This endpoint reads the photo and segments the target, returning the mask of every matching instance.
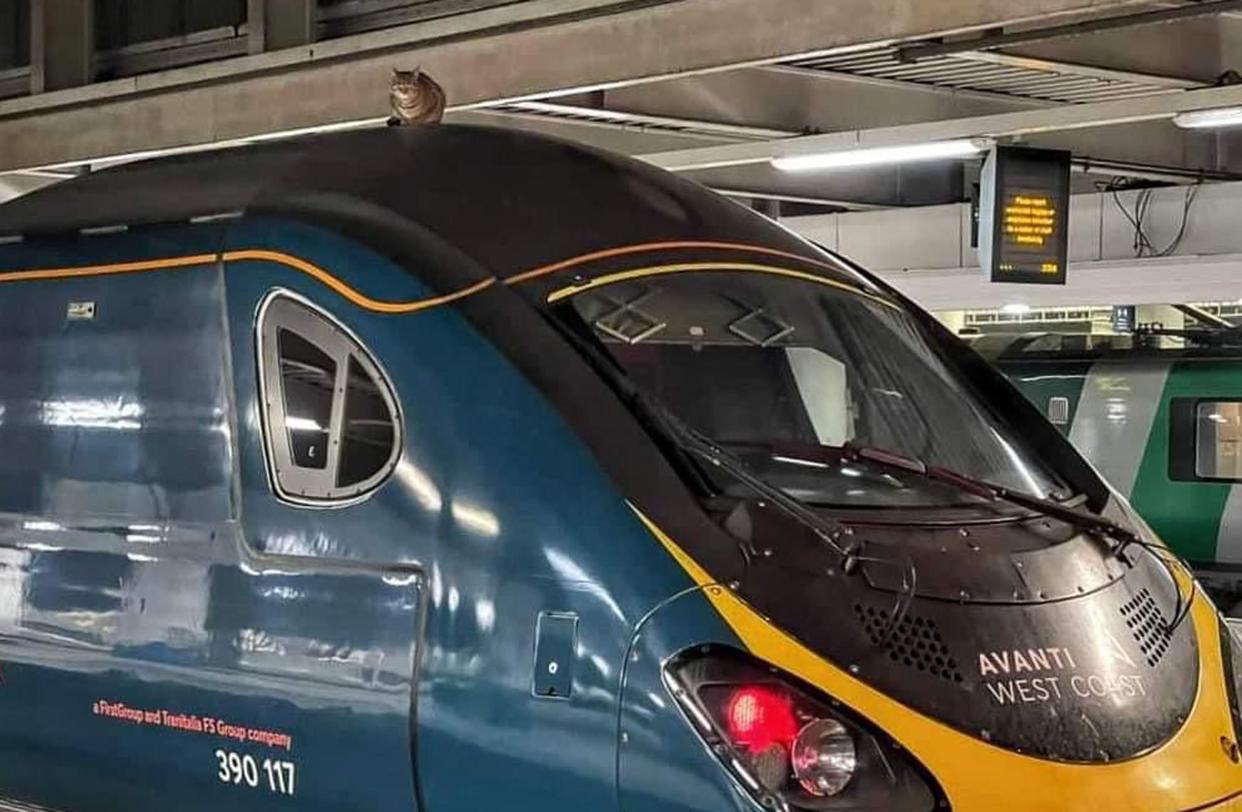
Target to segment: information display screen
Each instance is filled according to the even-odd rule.
[[[981,177],[979,243],[979,254],[983,269],[992,282],[1065,284],[1068,247],[1068,224],[1070,152],[1008,146],[996,146],[989,155]]]

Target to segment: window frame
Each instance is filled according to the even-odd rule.
[[[1168,472],[1170,480],[1182,482],[1206,482],[1228,484],[1242,484],[1242,477],[1207,477],[1199,474],[1199,429],[1198,414],[1202,404],[1242,404],[1242,397],[1236,396],[1179,397],[1169,400],[1169,459]]]
[[[1046,416],[1050,423],[1059,427],[1069,427],[1072,423],[1070,398],[1062,395],[1054,395],[1049,397],[1046,406]],[[1054,416],[1054,404],[1056,408]]]
[[[403,454],[405,431],[403,410],[391,378],[363,341],[329,311],[307,298],[288,289],[276,288],[264,295],[255,314],[254,330],[261,431],[265,464],[269,487],[277,499],[300,507],[330,509],[349,507],[369,499],[391,476]],[[278,334],[283,328],[315,346],[336,364],[335,377],[328,430],[327,463],[321,470],[295,465],[286,422],[286,404],[280,363]],[[365,372],[375,381],[393,419],[393,446],[387,461],[376,473],[364,480],[342,487],[338,483],[350,359],[355,357]]]

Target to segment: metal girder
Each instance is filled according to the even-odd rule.
[[[955,54],[955,58],[1006,66],[1047,71],[1051,73],[1082,76],[1114,82],[1157,86],[1174,89],[1191,89],[1204,87],[1203,83],[1193,80],[1169,76],[1104,68],[1088,65],[988,51],[967,51]]]
[[[1057,103],[1048,100],[1027,98],[989,91],[919,83],[877,77],[866,74],[854,73],[828,68],[816,68],[794,65],[777,64],[756,67],[758,70],[827,81],[849,82],[915,93],[939,94],[948,97],[970,99],[1015,107],[1033,108],[1050,106]]]
[[[659,150],[671,150],[736,142],[737,139],[728,139],[689,131],[650,127],[637,127],[596,120],[556,118],[538,114],[487,108],[452,112],[444,118],[447,123],[472,125],[495,126],[565,139],[604,150],[628,155]]]
[[[777,193],[766,191],[756,191],[712,186],[712,190],[722,195],[732,198],[794,203],[835,208],[851,211],[864,211],[879,210],[888,207],[854,201],[829,198]]]
[[[732,141],[768,140],[795,136],[799,133],[777,129],[678,117],[645,114],[612,109],[542,101],[519,101],[504,106],[485,109],[497,112],[512,111],[545,115],[552,118],[577,119],[639,128],[648,127],[666,129],[710,136]]]
[[[387,79],[394,64],[417,63],[441,79],[454,106],[469,107],[573,93],[826,52],[857,45],[954,34],[989,26],[1125,8],[1138,0],[950,0],[916,4],[903,0],[840,0],[812,3],[799,0],[528,0],[479,12],[271,52],[0,103],[0,171],[244,139],[263,134],[364,121],[385,115]]]
[[[806,136],[778,141],[746,143],[652,154],[639,156],[658,166],[675,171],[688,171],[769,162],[772,158],[815,154],[859,148],[903,145],[972,137],[1006,137],[1099,127],[1129,123],[1169,119],[1182,112],[1242,105],[1242,84],[1104,102],[1100,102],[889,127]]]
[[[998,53],[972,51],[929,58],[913,62],[900,60],[900,47],[887,47],[866,52],[793,60],[788,65],[818,72],[831,72],[834,77],[844,74],[901,83],[905,85],[997,94],[1004,97],[1060,102],[1116,99],[1133,95],[1160,93],[1205,86],[1201,83],[1160,76]]]

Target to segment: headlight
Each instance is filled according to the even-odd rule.
[[[772,809],[925,812],[949,808],[933,779],[901,748],[854,714],[795,679],[733,649],[704,647],[680,656],[669,664],[666,673],[671,691],[706,743],[763,807]]]

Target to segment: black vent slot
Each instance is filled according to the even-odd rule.
[[[963,678],[934,621],[907,612],[900,620],[884,646],[891,660],[955,683],[961,683]],[[892,618],[890,610],[855,603],[854,611],[867,637],[873,645],[880,646]]]
[[[1155,667],[1160,661],[1167,650],[1172,636],[1172,632],[1147,588],[1143,587],[1130,601],[1120,607],[1121,614],[1150,666]]]

